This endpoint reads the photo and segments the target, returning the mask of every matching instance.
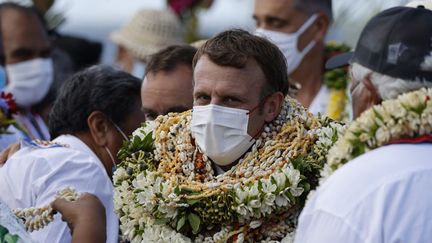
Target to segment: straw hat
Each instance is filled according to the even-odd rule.
[[[190,46],[195,47],[197,49],[199,49],[202,45],[203,47],[204,43],[208,40],[206,39],[200,39],[202,40],[198,40],[194,42],[190,43]]]
[[[182,43],[182,33],[180,23],[180,21],[174,13],[169,10],[153,10],[143,9],[136,13],[131,20],[121,29],[110,34],[110,39],[115,43],[122,46],[133,54],[137,58],[145,60],[146,57],[170,45]]]

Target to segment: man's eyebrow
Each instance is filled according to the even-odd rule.
[[[284,23],[288,23],[289,21],[280,17],[274,16],[266,16],[265,19],[268,22],[275,22],[275,21]]]
[[[11,55],[15,56],[18,55],[18,56],[25,55],[31,55],[33,52],[33,50],[29,48],[20,48],[13,50],[11,53]]]
[[[193,93],[193,97],[196,97],[202,95],[209,95],[205,92],[203,91],[197,91]]]

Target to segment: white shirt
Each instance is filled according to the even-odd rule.
[[[315,97],[310,105],[308,110],[313,114],[317,116],[319,112],[322,115],[327,115],[327,108],[329,103],[330,95],[330,91],[325,84],[322,84],[320,89],[318,93]]]
[[[23,139],[27,138],[27,135],[15,127],[11,125],[10,125],[7,130],[10,134],[0,134],[0,151],[4,150],[5,149],[10,145],[18,142]]]
[[[78,138],[70,135],[63,135],[53,141],[66,145],[70,147],[62,147],[40,148],[41,146],[22,145],[21,149],[9,159],[5,165],[0,169],[0,199],[7,204],[9,208],[13,209],[18,208],[39,207],[47,205],[55,199],[56,193],[69,186],[74,188],[79,192],[88,192],[97,196],[102,202],[106,210],[107,228],[107,242],[117,242],[118,234],[118,219],[114,211],[113,198],[113,185],[101,162],[95,154]],[[54,243],[59,242],[66,243],[71,241],[71,236],[67,224],[61,221],[61,217],[58,213],[52,222],[46,227],[38,231],[34,231],[31,235],[33,239],[39,242],[47,242]]]
[[[29,111],[25,112],[21,112],[14,116],[14,119],[22,126],[26,129],[29,134],[28,135],[33,139],[50,140],[50,136],[48,127],[40,116]]]
[[[334,173],[316,192],[307,203],[300,217],[296,237],[296,243],[322,242],[343,243],[397,243],[432,242],[432,194],[430,190],[432,186],[432,144],[403,144],[385,146],[371,151],[358,157],[345,165]]]

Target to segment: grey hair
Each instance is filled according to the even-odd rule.
[[[294,3],[295,8],[311,15],[318,12],[322,12],[327,15],[330,21],[333,19],[332,6],[332,1],[330,0],[295,0]]]
[[[398,78],[394,78],[383,74],[378,73],[357,63],[353,63],[351,66],[351,74],[353,79],[358,80],[362,80],[369,75],[369,78],[376,89],[378,94],[382,100],[394,99],[401,94],[421,89],[422,88],[432,88],[432,80],[422,80],[418,79],[412,80],[406,80]]]

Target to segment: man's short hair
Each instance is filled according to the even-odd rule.
[[[90,114],[95,111],[99,111],[103,113],[115,123],[121,126],[127,117],[132,111],[138,101],[139,103],[141,80],[127,73],[108,66],[99,65],[91,67],[75,74],[65,81],[55,102],[49,117],[49,129],[52,137],[56,137],[63,134],[74,134],[80,132],[85,132],[89,130],[87,123],[87,119]]]
[[[247,64],[248,60],[252,59],[257,62],[264,74],[266,79],[266,84],[261,95],[264,96],[276,92],[282,92],[285,96],[288,92],[288,84],[287,65],[284,57],[279,48],[266,39],[252,34],[246,31],[238,29],[234,29],[222,32],[207,41],[203,45],[198,51],[193,60],[193,67],[195,67],[199,59],[205,55],[213,62],[218,65],[239,68],[243,68]]]
[[[173,45],[159,51],[154,54],[150,56],[149,61],[146,66],[145,76],[150,73],[154,74],[161,71],[169,72],[174,70],[176,68],[181,64],[189,66],[192,68],[192,64],[193,58],[197,51],[197,49],[191,46],[187,45]]]
[[[295,0],[295,5],[294,3],[295,8],[308,14],[309,15],[311,15],[318,12],[322,12],[327,15],[330,20],[334,19],[333,18],[332,7],[332,1],[330,0]]]

